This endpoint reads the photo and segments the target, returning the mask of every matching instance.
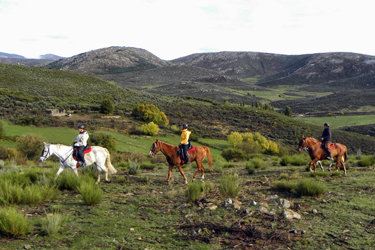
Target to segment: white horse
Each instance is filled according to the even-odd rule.
[[[55,176],[55,181],[57,178],[64,169],[68,167],[72,169],[76,176],[78,176],[77,166],[77,161],[75,161],[72,155],[73,151],[73,147],[60,144],[50,144],[44,143],[43,142],[44,146],[40,159],[41,163],[45,161],[53,154],[59,158],[60,166]],[[88,166],[95,163],[97,168],[98,174],[98,178],[96,183],[100,183],[100,175],[101,171],[105,171],[105,181],[110,182],[108,178],[108,174],[114,174],[118,171],[112,166],[110,159],[110,155],[107,149],[99,146],[92,146],[91,152],[85,154],[85,159]]]

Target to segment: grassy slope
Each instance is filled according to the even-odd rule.
[[[299,117],[295,119],[306,122],[312,124],[324,124],[325,122],[329,123],[332,128],[341,128],[351,126],[358,126],[362,125],[375,124],[375,115],[357,115],[353,116],[338,116],[337,118],[333,116],[327,117]]]
[[[75,139],[77,134],[77,130],[68,128],[42,127],[13,125],[6,121],[2,121],[4,126],[5,132],[7,136],[19,136],[27,134],[34,134],[42,136],[48,143],[59,143],[67,145],[71,145]],[[152,143],[157,139],[175,145],[179,145],[179,137],[175,135],[165,136],[156,136],[152,137],[146,136],[130,136],[118,132],[108,131],[102,131],[103,133],[110,134],[117,141],[117,150],[124,152],[135,152],[148,154]],[[210,139],[212,140],[202,140],[206,143],[224,148],[228,145],[226,141]],[[211,154],[219,157],[221,151],[210,147]],[[4,141],[0,141],[0,145],[9,146],[14,146],[17,144]],[[193,145],[201,146],[201,144],[193,142]]]

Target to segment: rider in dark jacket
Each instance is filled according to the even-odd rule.
[[[321,141],[325,148],[327,152],[327,159],[331,160],[331,151],[330,147],[332,139],[331,140],[332,134],[328,123],[324,123],[324,128],[323,132],[321,136]]]

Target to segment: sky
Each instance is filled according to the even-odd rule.
[[[40,55],[51,54],[68,57],[93,50],[114,46],[120,46],[142,48],[165,60],[170,60],[196,53],[227,51],[247,51],[283,54],[302,54],[332,52],[351,52],[371,55],[375,55],[374,13],[375,0],[357,0],[353,1],[335,0],[131,0],[0,0],[0,52],[22,55],[28,58],[39,58]]]

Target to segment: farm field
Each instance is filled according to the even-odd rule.
[[[242,163],[235,163],[228,167],[214,157],[214,173],[208,173],[207,163],[203,163],[206,168],[205,190],[195,202],[190,201],[187,192],[189,186],[184,184],[178,171],[173,171],[170,185],[165,185],[167,170],[166,164],[158,164],[154,170],[144,170],[136,175],[129,175],[126,168],[117,166],[118,174],[111,176],[112,183],[99,183],[104,198],[98,205],[87,205],[82,199],[82,195],[75,189],[62,189],[57,196],[39,204],[21,205],[9,204],[5,207],[12,207],[26,216],[32,231],[20,237],[0,238],[1,249],[21,249],[28,244],[33,249],[229,249],[371,249],[375,243],[375,227],[374,180],[375,176],[373,167],[362,168],[356,167],[354,161],[345,178],[342,171],[335,174],[331,172],[318,172],[314,174],[305,171],[305,166],[270,164],[278,159],[261,158],[268,165],[263,169],[257,169],[253,175],[248,174]],[[316,197],[301,196],[294,190],[285,191],[275,188],[277,182],[296,183],[302,180],[307,180],[325,188],[324,194]],[[32,167],[20,166],[16,167],[7,161],[2,169],[2,175],[12,172],[19,176],[30,170],[51,177],[57,169],[57,164],[42,164]],[[223,177],[234,174],[238,175],[240,191],[231,199],[233,204],[225,203],[228,197],[220,193],[220,182]],[[285,198],[290,204],[290,208],[301,216],[301,219],[286,220],[276,202]],[[57,215],[61,215],[63,219],[54,232],[46,233],[48,222]],[[194,165],[183,168],[190,182],[195,170]],[[83,183],[96,178],[80,171],[81,175],[79,182]],[[59,178],[75,178],[70,170],[65,170]]]
[[[375,115],[355,115],[351,116],[337,116],[337,118],[333,116],[325,117],[301,117],[295,118],[295,119],[306,122],[311,124],[315,124],[315,125],[319,124],[323,125],[326,122],[330,124],[330,127],[335,129],[344,127],[349,126],[358,126],[362,125],[375,124]]]

